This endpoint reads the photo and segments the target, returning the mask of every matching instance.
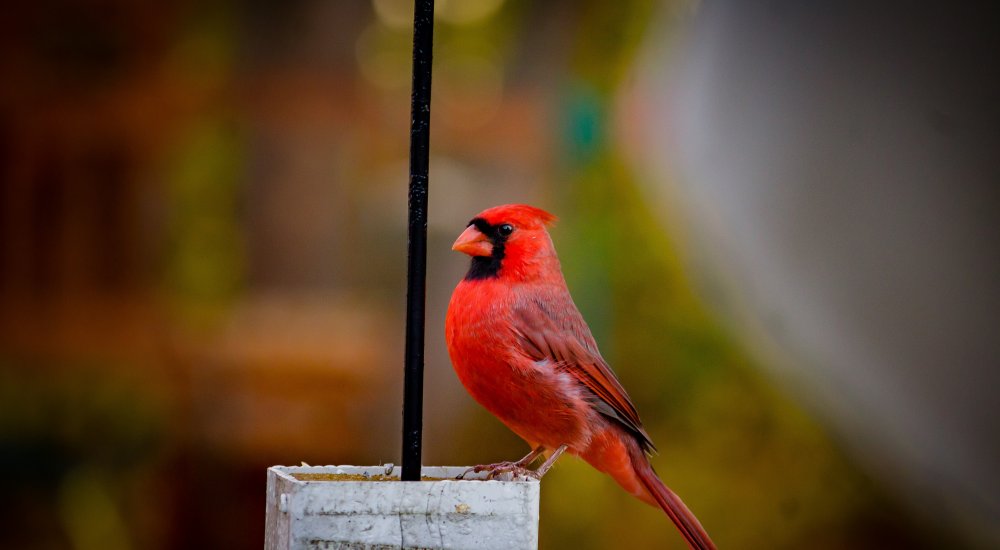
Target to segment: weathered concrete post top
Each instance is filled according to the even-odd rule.
[[[388,465],[369,467],[344,466],[302,467],[275,466],[268,469],[265,550],[298,550],[322,548],[378,549],[399,548],[496,549],[537,549],[540,483],[533,479],[506,481],[483,480],[481,474],[470,474],[467,480],[453,479],[464,471],[464,467],[423,467],[423,481],[399,482],[400,468]]]

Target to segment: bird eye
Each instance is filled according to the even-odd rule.
[[[508,236],[514,231],[514,227],[509,224],[503,224],[498,227],[498,231],[499,235],[504,236]]]

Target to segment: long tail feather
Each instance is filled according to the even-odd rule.
[[[716,546],[698,520],[678,496],[665,486],[654,471],[638,439],[621,427],[611,425],[593,435],[590,445],[579,455],[597,469],[610,475],[627,491],[649,504],[661,508],[674,523],[690,547],[696,550],[716,550]]]
[[[676,494],[667,487],[657,476],[644,453],[637,449],[639,453],[631,452],[632,463],[638,479],[659,506],[670,518],[677,527],[691,548],[697,550],[717,550],[715,545],[696,517]]]

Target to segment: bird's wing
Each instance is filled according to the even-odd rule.
[[[590,331],[579,312],[568,295],[524,300],[514,307],[513,327],[525,353],[535,361],[547,360],[572,375],[593,394],[592,404],[598,412],[619,422],[636,436],[644,449],[654,451],[655,447],[643,427],[636,408],[607,362],[601,357]]]

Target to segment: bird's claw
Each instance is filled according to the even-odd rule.
[[[468,469],[455,479],[462,479],[470,473],[488,472],[486,480],[494,480],[498,476],[509,472],[514,477],[518,476],[536,479],[542,478],[538,473],[525,467],[519,463],[515,462],[501,462],[497,463],[484,465],[478,465]]]
[[[487,476],[488,481],[496,478],[496,477],[505,473],[510,473],[512,480],[518,476],[540,480],[541,476],[536,471],[528,469],[524,467],[515,465],[515,466],[508,468],[500,468],[491,470]]]

